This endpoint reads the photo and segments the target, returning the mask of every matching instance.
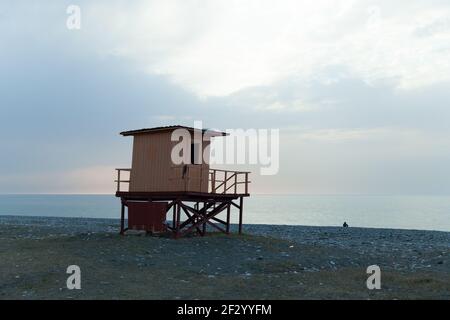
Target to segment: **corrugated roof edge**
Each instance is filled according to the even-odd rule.
[[[120,133],[123,136],[130,136],[140,134],[150,133],[162,131],[181,129],[185,129],[191,131],[200,130],[197,128],[190,127],[178,125],[174,125],[172,126],[166,126],[150,128],[137,129],[137,130],[124,131]],[[204,134],[207,130],[211,137],[212,136],[225,136],[229,133],[212,130],[206,129],[201,129]]]

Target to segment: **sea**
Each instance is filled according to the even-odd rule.
[[[406,229],[450,231],[450,196],[409,196],[321,195],[253,195],[244,199],[244,223],[253,224],[295,225],[316,226],[342,226],[345,221],[351,227]],[[120,201],[113,195],[0,195],[0,215],[65,217],[104,218],[120,218]],[[237,222],[238,211],[232,211],[232,222]]]

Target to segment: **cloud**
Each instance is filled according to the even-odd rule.
[[[127,2],[84,3],[85,24],[93,38],[97,39],[95,46],[99,53],[123,56],[140,62],[148,73],[166,75],[174,82],[201,97],[224,96],[255,86],[268,86],[293,76],[305,79],[313,77],[323,69],[332,66],[342,66],[371,85],[389,82],[397,89],[410,90],[450,80],[450,63],[448,57],[450,49],[450,30],[447,26],[450,13],[450,5],[442,1],[375,1],[348,1],[326,0],[309,1],[287,0],[274,2],[269,0],[247,1],[216,1],[200,2],[192,0],[182,1],[165,1],[140,1],[131,5]]]

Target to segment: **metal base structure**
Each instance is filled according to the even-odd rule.
[[[242,234],[243,210],[243,198],[249,194],[222,194],[200,193],[141,193],[119,192],[115,195],[121,198],[121,213],[120,234],[124,235],[128,228],[125,227],[125,209],[129,201],[152,202],[168,202],[167,214],[172,214],[172,220],[170,225],[167,225],[168,232],[175,238],[183,237],[196,232],[199,236],[206,236],[207,225],[217,230],[226,234],[230,234],[230,227],[231,207],[236,207],[239,211],[239,222],[238,233]],[[217,217],[221,212],[226,212],[226,221]]]

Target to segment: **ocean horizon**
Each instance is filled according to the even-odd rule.
[[[264,195],[260,194],[244,199],[244,224],[302,225],[307,226],[341,226],[346,221],[351,227],[374,228],[450,231],[450,196],[429,195],[419,196],[377,195]],[[0,195],[0,215],[60,217],[107,218],[120,218],[120,200],[113,195],[103,194],[13,194],[7,195]],[[237,211],[232,211],[232,222],[237,223]]]

